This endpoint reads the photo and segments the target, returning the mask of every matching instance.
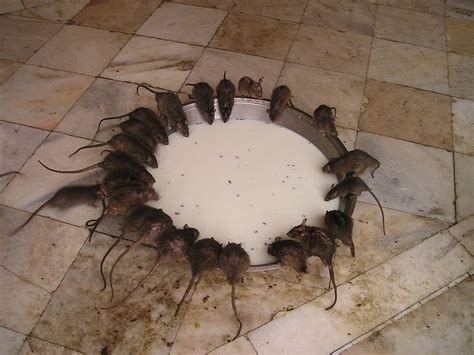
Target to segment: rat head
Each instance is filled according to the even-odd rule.
[[[144,190],[145,198],[148,200],[158,200],[158,195],[156,191],[152,188],[148,188]]]
[[[317,107],[313,114],[313,115],[315,119],[324,120],[331,120],[334,118],[333,113],[333,109],[334,109],[335,112],[335,108],[333,108],[332,108],[326,105],[319,105],[321,106]]]
[[[211,106],[210,104],[205,111],[207,120],[209,124],[211,124],[213,123],[215,114],[215,109],[213,101]]]
[[[342,226],[342,227],[347,225],[347,222],[344,213],[338,210],[333,210],[331,211],[326,211],[325,218],[325,224],[327,225],[334,224],[338,226]]]
[[[310,232],[311,229],[312,228],[306,225],[307,219],[308,218],[304,218],[301,224],[292,228],[287,234],[290,238],[302,239],[305,236]]]
[[[200,234],[199,230],[196,229],[188,226],[189,225],[185,224],[182,231],[185,233],[185,238],[189,240],[190,244],[192,244],[196,241]]]
[[[338,197],[339,197],[339,189],[337,189],[337,186],[339,185],[337,185],[329,191],[325,197],[325,201],[329,201],[334,199]]]
[[[187,121],[178,121],[177,124],[177,129],[183,136],[188,137],[189,137],[189,130]]]
[[[254,81],[253,80],[250,86],[255,98],[260,99],[263,97],[263,92],[261,84],[262,80],[263,82],[263,77],[261,77],[258,82]]]
[[[323,166],[322,171],[325,173],[333,173],[332,164],[332,160],[334,159],[330,159],[330,161],[326,164]]]

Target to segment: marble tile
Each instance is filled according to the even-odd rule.
[[[355,144],[357,133],[355,130],[338,127],[337,128],[338,134],[339,134],[338,138],[342,141],[347,150],[352,150],[355,148]]]
[[[168,353],[180,322],[180,318],[173,322],[176,304],[179,300],[190,277],[190,272],[185,262],[177,263],[164,263],[152,274],[143,287],[127,300],[125,305],[107,310],[97,308],[108,305],[109,291],[99,293],[102,283],[99,271],[100,260],[105,252],[113,242],[112,238],[97,233],[91,244],[86,243],[66,275],[58,290],[54,294],[53,298],[33,330],[32,336],[89,354],[98,354],[105,348],[109,353],[146,354],[157,354]],[[114,285],[117,292],[117,300],[135,285],[153,263],[155,259],[155,250],[148,247],[140,247],[129,253],[117,267],[114,273]],[[105,264],[107,274],[114,259],[126,248],[120,243]]]
[[[48,132],[24,126],[22,126],[5,122],[0,122],[0,148],[2,158],[0,162],[0,172],[18,171],[29,158],[46,137]],[[15,175],[11,175],[0,178],[0,191],[2,190]]]
[[[263,76],[262,86],[264,98],[271,98],[271,93],[276,83],[282,67],[283,62],[272,59],[263,58],[244,54],[231,52],[209,48],[207,48],[186,81],[186,83],[195,83],[201,81],[207,81],[214,89],[223,77],[223,74],[226,70],[226,77],[233,82],[236,88],[241,77],[245,75],[249,76],[257,80]],[[188,86],[183,86],[182,91],[190,94],[193,89]]]
[[[0,48],[0,58],[5,59],[24,62],[29,58],[55,34],[64,25],[45,22],[14,16],[0,16],[0,41],[2,45]]]
[[[455,221],[454,200],[453,162],[451,153],[440,149],[363,132],[359,132],[356,146],[374,156],[381,162],[381,166],[375,174],[374,180],[367,173],[364,178],[383,206],[416,214],[451,222]],[[374,199],[367,192],[359,197],[361,201],[375,203]]]
[[[474,100],[474,57],[465,56],[452,53],[448,53],[449,69],[449,80],[450,92],[453,96],[457,96],[463,98]]]
[[[37,338],[32,337],[28,337],[25,342],[21,350],[18,354],[21,355],[42,354],[55,355],[78,355],[82,353],[76,351],[67,349],[58,345],[47,342]]]
[[[29,217],[28,213],[22,212],[6,207],[0,207],[0,214],[2,221],[0,228],[0,264],[25,280],[50,292],[56,290],[65,274],[88,236],[88,230],[61,223],[42,217],[34,218],[27,226],[14,236],[8,235]]]
[[[227,13],[226,11],[193,6],[174,3],[163,3],[148,19],[137,32],[137,34],[148,36],[206,46],[212,38],[217,29],[224,19]]]
[[[92,165],[102,160],[99,154],[102,150],[97,148],[84,150],[71,158],[67,158],[76,148],[87,145],[90,141],[53,132],[21,169],[21,175],[16,177],[10,183],[0,196],[0,204],[31,212],[49,198],[60,188],[67,185],[86,185],[98,182],[103,173],[100,169],[81,174],[60,174],[48,171],[36,161],[40,160],[50,167],[62,170],[73,170]],[[45,207],[38,215],[46,216],[69,223],[81,226],[88,220],[97,217],[101,209],[99,201],[96,208],[89,206],[79,206],[66,210]]]
[[[329,28],[346,32],[358,33],[363,35],[372,36],[373,32],[376,6],[366,1],[340,0],[309,0],[302,22],[303,23],[320,27]]]
[[[113,60],[103,72],[102,76],[116,80],[140,83],[169,90],[178,91],[198,60],[204,48],[202,47],[150,38],[138,36],[134,36]]]
[[[0,114],[0,119],[43,129],[48,130],[53,130],[61,120],[65,114],[92,82],[93,78],[61,71],[25,65],[15,72],[16,73],[0,87],[0,106],[2,110]]]
[[[0,4],[0,14],[3,14],[11,12],[18,10],[23,9],[23,5],[21,0],[3,0]]]
[[[0,60],[0,86],[4,82],[18,70],[22,65],[22,63],[15,62],[7,60]]]
[[[474,101],[472,101],[454,98],[452,103],[453,123],[453,138],[454,150],[462,153],[474,155]]]
[[[474,157],[458,153],[454,153],[455,165],[456,189],[456,209],[457,219],[460,220],[465,218],[474,214],[474,191],[473,187],[474,175]]]
[[[249,340],[244,337],[240,337],[235,340],[208,353],[211,355],[225,355],[229,354],[238,355],[257,355],[257,354]]]
[[[76,26],[65,26],[62,30],[57,33],[49,42],[34,55],[30,59],[27,64],[30,64],[90,75],[98,75],[107,65],[129,38],[129,36],[124,34],[96,29]]]
[[[234,0],[169,0],[169,2],[176,3],[180,3],[199,6],[204,7],[220,9],[229,10],[233,7],[234,3]]]
[[[34,325],[40,316],[49,301],[51,296],[48,292],[29,283],[21,279],[17,276],[4,268],[0,266],[0,283],[2,286],[2,302],[0,302],[0,325],[22,333],[27,334],[32,330]]]
[[[338,303],[330,312],[323,309],[333,297],[332,292],[300,307],[296,310],[253,331],[248,336],[259,354],[290,353],[311,353],[315,348],[321,353],[329,353],[368,331],[384,321],[389,319],[465,272],[474,264],[473,258],[446,232],[442,232],[387,262],[373,269],[340,287]]]
[[[444,15],[444,0],[378,0],[378,4],[383,5],[387,5],[400,8],[403,8],[420,12],[429,13],[441,16]]]
[[[163,0],[143,0],[139,1],[117,0],[105,0],[97,1],[92,1],[79,12],[73,19],[73,23],[78,25],[103,29],[111,31],[117,31],[133,33],[137,30],[161,3]]]
[[[116,116],[128,113],[138,107],[146,107],[156,110],[156,104],[154,97],[151,93],[145,92],[138,96],[136,94],[136,85],[132,84],[98,78],[81,97],[55,129],[57,131],[85,138],[92,139],[95,135],[99,121],[103,118]],[[101,141],[108,141],[112,136],[121,130],[117,125],[123,121],[117,120],[113,120],[103,124],[95,139]]]
[[[450,228],[449,231],[473,256],[474,254],[474,216],[470,216]]]
[[[471,325],[474,319],[472,295],[474,291],[474,283],[469,279],[454,288],[444,293],[393,324],[375,333],[362,342],[357,344],[343,354],[345,355],[390,353],[395,354],[412,353],[435,354],[469,354],[472,350],[472,330]]]
[[[306,7],[307,1],[305,0],[295,0],[290,2],[283,0],[240,0],[235,2],[233,9],[233,11],[237,11],[250,14],[265,16],[287,21],[300,22]]]
[[[285,84],[291,89],[293,97],[292,100],[295,106],[311,115],[317,106],[324,104],[331,106],[335,106],[337,110],[336,124],[343,127],[357,129],[359,118],[364,85],[365,80],[360,77],[342,73],[333,72],[311,67],[289,63],[284,66],[281,76],[278,81],[278,85]]]
[[[12,354],[17,354],[20,349],[21,348],[26,336],[23,334],[10,330],[6,328],[0,327],[0,353],[5,355]]]
[[[470,0],[446,0],[446,16],[469,20],[474,21],[474,3]]]
[[[61,0],[53,2],[47,4],[14,12],[13,15],[31,18],[48,21],[59,21],[64,22],[68,21],[78,13],[88,2],[89,4],[89,0]]]
[[[235,13],[231,13],[225,20],[218,30],[210,44],[211,47],[230,50],[231,51],[272,58],[282,60],[286,58],[292,42],[297,32],[298,28],[297,24],[254,15]]]
[[[375,36],[395,41],[408,43],[442,50],[446,50],[446,45],[444,17],[436,16],[393,7],[379,6],[375,26]]]
[[[374,38],[372,46],[372,50],[370,58],[368,76],[370,78],[436,92],[449,94],[446,52],[407,44],[388,41],[382,39]]]
[[[447,40],[448,50],[460,54],[474,56],[474,22],[465,20],[461,20],[447,17],[446,19],[447,33]]]
[[[287,61],[314,66],[324,69],[339,71],[356,75],[365,76],[367,71],[371,42],[371,37],[352,33],[338,31],[305,25],[301,25],[293,45],[289,53]],[[325,39],[323,46],[321,42],[321,38]]]
[[[451,98],[447,96],[389,83],[369,79],[366,84],[365,95],[368,102],[365,107],[365,111],[361,115],[359,126],[361,130],[382,135],[437,147],[449,150],[453,149],[451,122],[452,118],[451,109]]]

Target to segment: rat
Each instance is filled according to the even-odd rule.
[[[101,186],[102,191],[105,196],[109,196],[122,188],[129,186],[140,187],[145,187],[152,188],[153,182],[144,177],[137,171],[133,169],[123,169],[121,170],[111,171],[106,175],[102,181]]]
[[[236,91],[235,85],[231,81],[226,78],[226,72],[224,72],[224,77],[218,84],[216,88],[218,103],[219,110],[223,121],[225,124],[229,119],[233,109]]]
[[[221,244],[216,241],[212,238],[205,238],[198,241],[192,245],[189,251],[188,256],[191,265],[192,277],[185,292],[176,308],[175,316],[178,314],[183,304],[193,285],[198,282],[199,278],[203,272],[217,268],[219,263],[219,258],[222,248]]]
[[[238,331],[232,340],[235,340],[240,334],[242,327],[242,323],[239,317],[235,303],[235,285],[242,280],[244,274],[250,266],[250,258],[246,251],[242,248],[241,244],[232,243],[228,243],[222,250],[219,256],[219,266],[226,276],[231,286],[231,302],[234,315],[239,325]]]
[[[331,159],[327,164],[323,166],[323,172],[328,173],[333,173],[337,175],[341,179],[349,175],[354,176],[358,176],[363,174],[366,169],[370,169],[372,178],[374,173],[380,166],[380,162],[369,154],[362,150],[356,149],[344,154],[335,159]]]
[[[242,97],[251,98],[261,99],[263,96],[263,92],[261,84],[263,80],[263,76],[261,77],[260,78],[258,82],[247,76],[243,76],[239,81],[238,86],[238,95]]]
[[[363,180],[359,177],[355,176],[356,177],[349,177],[344,180],[340,182],[329,191],[325,198],[325,202],[339,197],[346,197],[350,199],[354,199],[358,197],[362,192],[366,191],[370,193],[377,203],[381,211],[382,216],[383,228],[383,232],[386,236],[385,225],[384,212],[380,202],[376,196]]]
[[[355,248],[352,237],[353,233],[353,219],[349,216],[342,212],[338,210],[334,210],[326,212],[324,221],[328,232],[343,243],[345,245],[349,247],[351,252],[351,256],[355,258]]]
[[[140,121],[136,119],[130,119],[123,122],[119,125],[122,131],[123,132],[132,136],[136,138],[148,148],[152,152],[154,152],[158,143],[155,138],[151,134],[150,129]]]
[[[267,253],[275,257],[283,266],[288,266],[294,269],[299,273],[303,272],[304,273],[308,272],[306,259],[307,259],[306,251],[301,243],[293,240],[283,240],[280,238],[276,238],[274,242],[268,246]]]
[[[156,192],[153,188],[143,187],[127,186],[129,187],[124,187],[116,191],[109,197],[109,201],[107,206],[107,210],[110,215],[121,215],[125,214],[128,210],[139,205],[145,204],[148,200],[158,200],[158,196]]]
[[[196,102],[196,106],[203,115],[207,122],[212,125],[214,118],[215,113],[214,98],[213,89],[208,83],[204,82],[200,82],[196,84],[186,84],[186,86],[193,86],[192,92],[192,96]]]
[[[272,93],[270,104],[269,114],[272,121],[275,121],[281,114],[289,103],[293,106],[291,102],[291,91],[286,85],[282,85],[275,88]]]
[[[335,107],[330,107],[326,105],[321,105],[317,107],[313,113],[313,119],[317,128],[322,135],[327,136],[339,136],[335,125],[336,109]]]
[[[74,155],[80,151],[84,149],[93,148],[109,145],[115,149],[126,153],[139,162],[147,165],[153,168],[158,168],[158,163],[155,156],[144,144],[134,137],[124,133],[120,133],[112,137],[108,142],[96,144],[88,145],[79,148],[68,157],[70,157]]]

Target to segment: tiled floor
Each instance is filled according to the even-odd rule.
[[[474,240],[474,5],[471,0],[175,0],[171,1],[151,0],[6,0],[0,2],[0,172],[19,170],[22,174],[0,178],[0,354],[154,353],[163,354],[322,354],[346,352],[350,354],[441,353],[467,354],[472,351]],[[180,264],[164,264],[126,306],[107,312],[96,308],[106,302],[98,274],[100,258],[118,231],[106,223],[90,245],[82,223],[97,213],[92,207],[79,207],[63,212],[47,208],[26,228],[13,237],[8,234],[63,183],[96,181],[100,172],[81,175],[52,175],[36,164],[39,159],[60,169],[73,169],[97,163],[97,154],[88,152],[69,160],[66,153],[93,140],[98,119],[127,112],[138,106],[155,107],[152,96],[134,96],[135,83],[147,83],[153,87],[188,94],[191,89],[184,84],[205,80],[215,87],[224,72],[236,83],[243,74],[263,79],[264,98],[269,98],[274,85],[285,84],[292,89],[294,105],[310,114],[321,103],[336,106],[340,137],[349,149],[362,148],[382,161],[382,166],[368,182],[386,210],[387,237],[382,235],[380,214],[371,196],[363,194],[354,213],[356,258],[352,258],[347,248],[339,248],[335,268],[340,300],[332,311],[323,311],[334,295],[327,290],[328,272],[318,260],[309,259],[309,274],[301,276],[289,269],[247,274],[237,289],[237,300],[244,326],[241,337],[229,343],[236,326],[229,304],[230,289],[221,273],[209,273],[202,278],[185,310],[173,321],[174,308],[189,278],[189,270]],[[132,285],[154,259],[153,250],[143,246],[131,256],[135,266],[117,268],[117,282],[122,290]],[[95,139],[105,142],[114,132],[109,125]]]

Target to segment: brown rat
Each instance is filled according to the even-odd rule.
[[[208,83],[204,82],[200,82],[195,84],[185,84],[193,87],[192,92],[192,96],[196,103],[196,105],[199,110],[204,116],[207,122],[212,125],[214,118],[215,113],[214,98],[213,89]]]
[[[224,72],[224,77],[218,84],[216,88],[217,97],[218,101],[218,105],[219,109],[223,122],[227,122],[231,115],[233,109],[235,97],[236,89],[234,84],[230,80],[226,79],[226,72]]]
[[[158,196],[155,190],[152,188],[144,187],[128,186],[120,189],[116,191],[110,196],[108,201],[107,210],[110,215],[123,215],[129,210],[134,207],[145,204],[148,200],[158,200]]]
[[[327,136],[339,136],[335,125],[336,109],[335,107],[330,107],[326,105],[321,105],[317,107],[313,113],[313,118],[316,126],[322,135]]]
[[[306,260],[307,256],[306,251],[301,243],[293,240],[281,240],[281,238],[276,238],[276,241],[269,245],[267,250],[268,254],[273,256],[284,266],[288,266],[294,269],[299,273],[308,273]]]
[[[341,241],[342,243],[350,248],[352,257],[355,257],[355,248],[352,237],[353,231],[353,221],[351,217],[342,212],[338,210],[334,210],[326,212],[324,221],[328,232],[333,236]]]
[[[226,276],[228,281],[231,285],[231,302],[234,315],[239,325],[237,333],[232,340],[236,339],[239,335],[242,328],[242,323],[239,317],[235,303],[235,287],[237,283],[241,281],[244,274],[250,266],[250,258],[246,251],[242,248],[241,244],[232,243],[228,243],[222,250],[219,256],[219,266]]]
[[[247,76],[243,76],[239,81],[238,86],[238,95],[242,97],[261,99],[263,96],[263,92],[261,84],[263,80],[263,76],[262,78],[261,76],[258,82]]]
[[[369,192],[376,201],[381,211],[382,216],[383,228],[384,235],[386,235],[385,229],[385,225],[384,212],[380,202],[376,196],[363,180],[359,177],[349,177],[345,179],[332,188],[325,197],[325,201],[329,201],[338,197],[346,197],[350,199],[357,198],[361,193],[365,191]]]
[[[183,304],[193,285],[198,282],[198,280],[202,273],[217,268],[219,263],[219,258],[222,248],[221,244],[216,241],[212,238],[205,238],[198,241],[192,245],[189,251],[188,256],[191,265],[192,277],[184,294],[177,307],[175,314],[175,316],[178,314]]]
[[[269,114],[272,121],[275,121],[281,114],[287,106],[291,101],[291,91],[286,85],[282,85],[275,88],[272,93],[270,104]]]
[[[380,168],[380,162],[369,154],[362,150],[356,149],[344,154],[328,162],[323,168],[323,172],[328,173],[332,173],[336,174],[339,178],[343,178],[347,176],[347,175],[356,176],[362,175],[365,171],[365,170],[369,169],[373,178],[376,169]]]
[[[102,191],[105,196],[109,196],[113,194],[122,188],[129,186],[145,187],[152,188],[153,182],[149,180],[138,171],[134,169],[123,169],[121,170],[111,171],[106,175],[102,181],[101,186]]]
[[[151,134],[150,129],[140,121],[136,119],[130,119],[123,122],[119,125],[122,131],[123,132],[131,135],[138,139],[142,143],[152,152],[154,152],[158,143],[155,138]]]

